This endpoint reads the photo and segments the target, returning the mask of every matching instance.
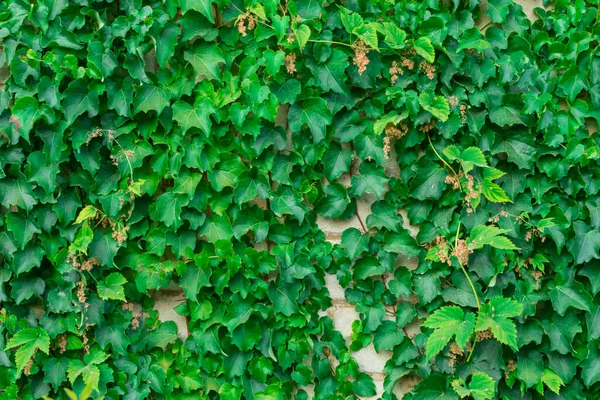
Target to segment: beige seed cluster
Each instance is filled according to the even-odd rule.
[[[285,56],[284,60],[284,64],[286,68],[287,73],[292,74],[296,73],[296,64],[295,66],[296,60],[296,54],[292,53],[290,54]]]
[[[367,66],[370,62],[367,56],[369,51],[365,44],[361,39],[354,44],[354,50],[355,52],[353,60],[354,65],[358,67],[358,71],[361,76],[366,70]]]
[[[256,26],[256,16],[255,16],[249,12],[245,12],[238,17],[237,24],[237,28],[240,35],[244,37],[247,36],[247,30],[253,30]]]

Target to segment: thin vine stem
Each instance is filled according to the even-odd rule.
[[[457,174],[450,164],[444,160],[441,156],[437,151],[433,145],[429,135],[427,135],[428,141],[436,156],[451,170],[454,176],[458,175]]]
[[[478,310],[480,310],[481,306],[479,298],[473,282],[470,277],[466,269],[459,259],[459,264],[470,286],[475,297],[476,302]],[[477,337],[475,336],[470,352],[466,361],[469,362],[473,354],[477,341]],[[454,247],[457,248],[461,226],[461,222],[459,221],[455,238],[455,243]]]
[[[316,40],[310,39],[307,41],[315,43],[326,43],[333,44],[342,45],[350,47],[354,47],[352,46],[354,45],[341,42],[325,40]]]

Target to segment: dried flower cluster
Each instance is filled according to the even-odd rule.
[[[247,30],[253,30],[256,26],[256,17],[248,11],[239,16],[237,20],[237,27],[238,31],[243,37],[247,36]]]
[[[435,67],[427,62],[428,61],[423,60],[419,65],[419,69],[424,71],[424,72],[429,79],[432,80],[435,78],[435,71],[436,71]]]
[[[488,329],[488,330],[477,332],[477,339],[475,340],[479,341],[477,342],[489,339],[493,339],[493,334],[491,331],[491,329]]]
[[[448,265],[452,265],[451,259],[449,255],[449,247],[445,237],[441,236],[437,236],[434,242],[437,247],[438,245],[438,252],[437,250],[436,256],[439,258],[440,262],[445,263]]]
[[[287,73],[292,74],[296,73],[296,64],[295,66],[296,58],[296,54],[292,53],[287,55],[286,55],[284,59],[284,64],[286,68]]]
[[[504,372],[506,380],[507,379],[509,379],[510,372],[512,372],[516,370],[516,363],[514,359],[510,359],[507,365],[507,368],[508,370]]]
[[[114,229],[114,226],[113,229],[112,238],[117,241],[119,246],[120,246],[125,242],[127,238],[126,234],[129,230],[130,228],[129,226],[125,226],[121,228],[123,229]]]
[[[453,190],[457,190],[460,189],[460,177],[456,175],[447,175],[445,179],[445,183],[449,185],[451,185]]]
[[[447,99],[450,106],[455,107],[457,104],[458,106],[459,101],[458,97],[454,95],[452,95]]]
[[[471,201],[478,197],[481,191],[475,188],[475,183],[474,178],[471,174],[466,174],[465,177],[467,181],[466,188],[467,193],[464,200],[467,205],[467,213],[472,213],[473,209],[471,205]]]
[[[59,336],[59,352],[62,354],[66,352],[67,348],[67,343],[66,334],[63,334]]]
[[[448,365],[453,368],[456,364],[457,362],[457,358],[460,357],[464,356],[464,353],[460,348],[455,342],[450,343],[449,351],[450,349]]]
[[[469,254],[472,253],[472,250],[469,250],[467,246],[466,241],[462,239],[461,239],[459,240],[458,240],[455,247],[452,252],[452,256],[456,257],[459,263],[464,266],[468,264],[469,258]]]
[[[393,85],[397,80],[399,75],[403,75],[404,72],[402,68],[398,65],[397,61],[392,61],[392,66],[389,70],[389,72],[391,76],[391,81]]]
[[[87,297],[85,292],[86,288],[86,284],[82,281],[80,281],[76,283],[77,289],[77,297],[79,302],[83,307],[87,309],[88,308]]]
[[[413,70],[414,68],[414,61],[406,58],[402,60],[401,66],[406,67],[410,70]]]
[[[66,258],[67,262],[71,263],[71,265],[75,268],[79,269],[81,271],[90,271],[94,268],[92,267],[99,265],[99,261],[95,257],[90,259],[88,259],[82,263],[79,262],[76,255],[72,254],[68,254]]]
[[[385,129],[384,146],[383,150],[385,159],[389,159],[389,154],[391,150],[391,142],[392,138],[398,139],[406,135],[408,131],[408,126],[404,123],[399,124],[399,128],[392,124],[388,124]]]
[[[433,121],[421,125],[419,128],[419,131],[426,133],[434,129],[435,125],[435,122]]]
[[[467,117],[466,114],[467,107],[464,104],[460,106],[460,114],[462,123],[466,122]]]
[[[361,76],[366,69],[366,68],[370,61],[367,56],[369,51],[365,44],[361,39],[354,44],[354,52],[355,52],[353,60],[354,65],[358,67],[358,72]]]

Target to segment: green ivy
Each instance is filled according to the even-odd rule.
[[[600,26],[597,0],[543,1],[531,21],[512,0],[361,1],[279,0],[6,0],[0,3],[0,75],[6,80],[0,94],[0,399],[250,399],[261,400],[306,399],[313,389],[316,399],[342,399],[375,396],[377,387],[352,356],[366,345],[391,356],[384,369],[383,399],[395,399],[394,387],[407,376],[421,380],[403,399],[592,399],[600,397],[600,177],[597,124],[600,114]],[[324,311],[332,305],[326,283],[326,274],[334,274],[360,316],[347,342]],[[174,321],[160,322],[154,304],[157,293],[177,286],[186,298],[174,310],[187,319],[187,338],[183,340]],[[327,241],[316,218],[359,223],[343,232],[339,245]],[[358,205],[370,203],[370,215],[358,215]]]

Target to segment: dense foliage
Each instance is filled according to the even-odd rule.
[[[536,10],[538,19],[532,23],[512,0],[492,0],[483,8],[474,0],[391,1],[254,0],[3,0],[0,5],[0,63],[9,74],[0,101],[0,399],[69,398],[68,388],[111,399],[290,399],[307,399],[307,386],[313,385],[317,400],[375,396],[373,380],[359,368],[351,353],[368,345],[392,355],[385,368],[384,399],[393,399],[394,385],[405,376],[416,375],[423,379],[405,399],[588,399],[600,397],[600,222],[598,136],[586,128],[600,117],[600,63],[597,1],[561,0]],[[331,305],[325,274],[335,274],[360,315],[348,344],[323,312]],[[159,322],[152,293],[178,284],[187,300],[175,308],[188,322],[189,337],[182,341],[173,322]],[[318,218],[359,221],[362,229],[346,229],[339,244],[330,244],[316,222]],[[366,218],[357,216],[357,203],[374,201]],[[419,227],[415,238],[407,229],[408,223]]]

